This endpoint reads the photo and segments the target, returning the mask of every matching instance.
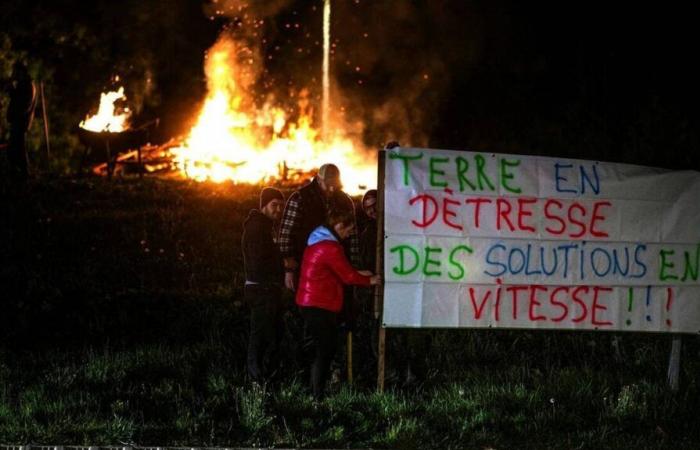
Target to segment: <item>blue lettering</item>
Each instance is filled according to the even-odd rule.
[[[526,262],[526,257],[525,253],[522,249],[518,248],[512,248],[509,254],[508,263],[508,268],[511,274],[517,275],[525,268]],[[518,251],[521,256],[521,260],[522,262],[520,266],[516,271],[513,266],[513,255]]]
[[[630,258],[629,253],[629,249],[626,245],[624,248],[625,260],[625,264],[624,271],[622,267],[621,268],[620,259],[618,253],[618,249],[612,249],[613,261],[614,264],[613,269],[613,274],[619,274],[626,277],[629,272],[629,266]]]
[[[541,274],[543,273],[539,270],[531,270],[530,268],[532,244],[528,244],[527,247],[526,258],[525,271],[525,275],[534,275]],[[542,261],[540,261],[540,265],[542,266]]]
[[[561,187],[559,182],[562,181],[566,182],[569,179],[560,175],[560,169],[569,168],[573,168],[573,164],[563,164],[555,163],[555,187],[558,192],[562,192],[577,193],[576,189],[565,189]]]
[[[491,255],[493,251],[500,248],[505,251],[506,247],[501,244],[496,244],[489,248],[486,254],[486,263],[492,265],[499,266],[501,267],[501,271],[497,273],[492,273],[487,270],[484,271],[485,274],[495,277],[498,277],[504,274],[507,270],[507,266],[500,262],[491,260]]]
[[[593,192],[597,195],[600,193],[600,180],[597,171],[596,165],[592,165],[593,177],[593,182],[585,170],[584,166],[580,166],[581,184],[581,192],[583,195],[586,191],[586,183],[587,181]]]
[[[598,247],[594,249],[591,253],[591,265],[595,274],[599,277],[603,277],[607,275],[610,271],[612,267],[612,260],[610,255],[606,249]],[[596,254],[599,252],[606,256],[605,257],[607,261],[607,266],[605,271],[599,271],[596,262]]]
[[[553,275],[556,271],[558,267],[558,250],[562,246],[552,249],[553,259],[554,257],[554,262],[551,271],[547,271],[545,263],[545,248],[543,247],[540,248],[540,258],[542,271],[548,276]],[[566,261],[565,266],[566,268]]]
[[[564,250],[564,269],[563,278],[567,278],[568,274],[569,264],[569,251],[572,249],[576,249],[578,248],[578,244],[567,244],[565,245],[561,245],[557,247],[557,250],[562,249],[560,250]]]
[[[647,246],[643,244],[637,244],[634,255],[635,263],[642,269],[640,273],[630,276],[636,278],[641,278],[645,276],[647,272],[647,266],[640,257],[639,253],[641,249],[643,252],[647,250]]]

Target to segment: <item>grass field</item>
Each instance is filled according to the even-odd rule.
[[[698,382],[700,348],[696,337],[684,337],[680,391],[674,394],[666,388],[665,375],[671,337],[663,335],[557,332],[438,330],[388,331],[389,386],[385,394],[375,394],[376,371],[370,345],[370,325],[366,321],[357,329],[355,385],[334,381],[329,397],[318,405],[310,400],[300,363],[294,359],[299,332],[298,318],[288,313],[282,376],[262,389],[251,386],[245,377],[247,309],[241,300],[243,278],[239,245],[242,221],[256,202],[257,188],[147,179],[139,181],[58,180],[32,185],[27,193],[3,193],[0,229],[0,281],[3,287],[0,326],[0,443],[181,445],[307,447],[446,448],[698,448],[700,444],[700,389]],[[418,379],[407,384],[404,375],[409,360]]]

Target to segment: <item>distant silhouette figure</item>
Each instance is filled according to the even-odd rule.
[[[17,179],[26,180],[28,176],[28,162],[25,138],[26,133],[31,125],[36,104],[36,89],[25,65],[18,60],[14,65],[9,91],[10,100],[7,112],[7,119],[10,128],[10,132],[7,152],[11,175]]]

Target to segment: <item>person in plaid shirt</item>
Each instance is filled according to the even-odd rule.
[[[343,192],[339,168],[333,164],[324,164],[319,169],[318,173],[308,184],[291,194],[287,201],[282,218],[278,241],[284,262],[285,276],[285,286],[292,291],[296,289],[298,270],[309,235],[315,228],[325,223],[330,210],[351,210],[354,218],[355,213],[353,201],[348,195]],[[359,267],[359,239],[357,233],[353,232],[348,240],[349,244],[347,250],[352,266]]]

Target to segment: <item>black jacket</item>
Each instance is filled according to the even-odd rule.
[[[376,261],[377,239],[377,220],[369,219],[365,228],[360,235],[360,250],[361,268],[367,270],[374,272],[376,272]]]
[[[282,258],[279,248],[273,237],[273,221],[256,209],[252,209],[245,221],[242,238],[242,247],[245,271],[247,281],[265,284],[273,283],[282,284],[284,280],[284,272]]]
[[[341,191],[335,191],[329,200],[325,197],[315,177],[310,183],[299,189],[301,211],[303,212],[300,219],[301,222],[298,234],[295,238],[297,260],[301,261],[310,233],[320,225],[324,225],[330,211],[336,209],[342,209],[352,212],[354,217],[354,205],[352,199],[345,193]],[[349,247],[345,249],[351,257],[355,254]],[[351,244],[347,243],[343,246],[348,246]],[[356,264],[357,260],[352,262]]]

